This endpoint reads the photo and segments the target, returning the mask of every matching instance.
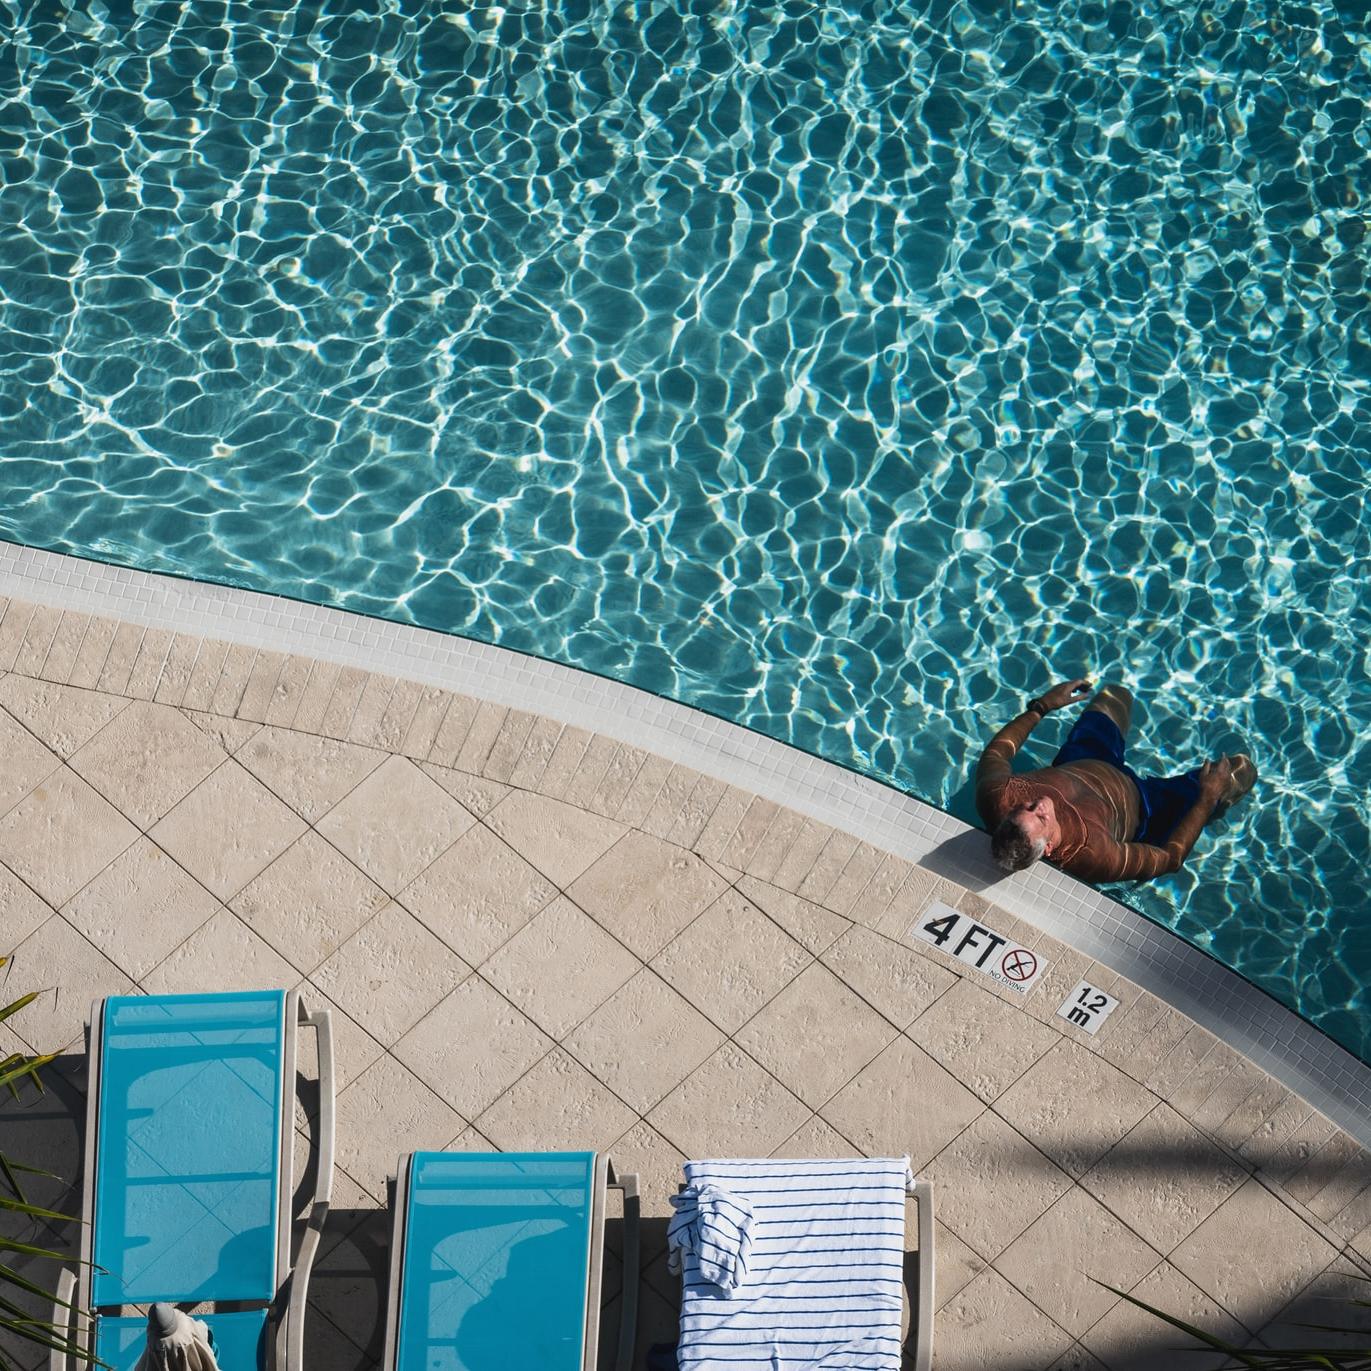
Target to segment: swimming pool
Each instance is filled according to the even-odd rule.
[[[1244,740],[1263,771],[1257,799],[1206,836],[1179,878],[1116,893],[1257,982],[1368,1060],[1371,933],[1364,918],[1371,724],[1365,453],[1371,440],[1371,323],[1365,293],[1371,41],[1331,5],[1233,4],[577,4],[522,6],[162,4],[7,5],[17,40],[0,51],[0,536],[51,549],[278,593],[472,636],[584,667],[713,711],[972,817],[967,778],[986,737],[1048,682],[1084,672],[1134,687],[1138,769],[1181,769]],[[1030,749],[1045,762],[1065,725],[1052,719]]]

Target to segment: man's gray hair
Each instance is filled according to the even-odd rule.
[[[1046,844],[1041,838],[1030,838],[1024,831],[1016,815],[1011,814],[1003,819],[992,834],[992,856],[997,865],[1007,873],[1025,870],[1043,856]]]

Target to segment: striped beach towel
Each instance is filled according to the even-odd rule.
[[[750,1206],[753,1216],[748,1267],[734,1290],[723,1290],[702,1271],[696,1254],[682,1252],[683,1291],[678,1358],[681,1371],[818,1371],[898,1371],[901,1360],[900,1335],[906,1194],[913,1181],[908,1158],[829,1161],[760,1159],[695,1161],[684,1165],[688,1188],[717,1187]]]

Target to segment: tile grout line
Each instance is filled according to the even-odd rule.
[[[1329,1049],[1330,1045],[1300,1029],[1308,1027],[1296,1019],[1291,1032],[1286,1010],[1264,1003],[1260,993],[1247,994],[1230,995],[1230,1011],[1217,1027],[1222,1036],[1235,1036],[1247,1056],[1329,1114],[1355,1136],[1367,1131],[1361,1111],[1356,1110],[1335,1086],[1345,1080],[1343,1088],[1355,1098],[1368,1094],[1366,1083],[1356,1078],[1362,1074]],[[274,598],[250,592],[218,591],[214,588],[176,582],[163,592],[155,609],[176,611],[179,602],[198,598],[210,607],[201,612],[196,627],[214,618],[216,609],[222,622],[227,604],[237,606],[229,632],[240,641],[245,635],[260,645],[268,633],[281,638],[285,617]],[[1157,975],[1147,973],[1150,958],[1153,971],[1174,982],[1175,974],[1160,968],[1157,959],[1162,948],[1173,955],[1161,958],[1164,963],[1185,962],[1187,954],[1141,932],[1133,940],[1125,939],[1117,951],[1128,968],[1126,973],[1203,1024],[1216,1018],[1211,1007],[1195,1003],[1203,983],[1223,980],[1212,968],[1191,960],[1201,973],[1192,985],[1157,989]],[[291,603],[291,618],[335,626],[334,633],[325,635],[341,648],[356,645],[358,652],[379,646],[390,670],[415,670],[413,661],[403,662],[404,652],[386,645],[386,641],[426,643],[438,635],[427,635],[421,630],[409,630],[397,625],[363,626],[346,635],[337,632],[336,624],[354,619],[337,611],[324,611]],[[53,586],[35,587],[35,579],[41,581],[44,568],[54,565],[80,566],[83,575],[75,579],[98,585],[96,591],[78,584],[63,584],[58,608],[68,607],[73,594],[99,595],[98,582],[110,579],[109,569],[50,554],[12,549],[8,559],[20,569],[10,575],[24,582],[20,592],[42,590],[42,598],[52,599]],[[674,732],[681,744],[651,750],[698,770],[698,754],[701,745],[726,734],[731,726],[722,727],[712,719],[707,727],[690,719],[690,711],[669,701],[655,701],[656,711],[667,721],[656,726]],[[493,656],[493,674],[511,676],[506,650],[489,648],[459,640],[448,640],[424,654],[430,662],[425,679],[442,663],[468,670]],[[802,755],[782,767],[794,795],[800,796],[801,812],[828,824],[833,816],[824,805],[822,815],[814,812],[816,784],[810,784],[810,778],[823,774],[824,765]],[[1056,886],[1072,894],[1068,902],[1086,916],[1093,909],[1109,909],[1109,902],[1100,897],[1083,899],[1078,888],[1069,883],[1041,881],[1024,883],[1024,891],[1005,891],[1015,913],[1034,923],[1032,912],[1023,907],[1025,893]],[[846,777],[848,788],[863,798],[859,807],[874,815],[878,809],[889,815],[899,808],[909,812],[911,805],[887,798],[881,805],[879,784]],[[253,629],[241,607],[260,604],[269,606],[267,626]],[[135,589],[163,580],[145,573],[124,572],[115,579]],[[541,673],[560,682],[579,680],[579,674],[554,664],[539,664],[546,669]],[[604,694],[624,699],[637,696],[627,688],[594,678],[596,686]],[[136,605],[122,589],[116,614],[146,614],[146,606]],[[916,826],[922,831],[950,828],[946,818],[934,811],[931,819],[920,819]],[[1118,965],[1109,949],[1100,947],[1100,930],[1094,930],[1094,935],[1086,939],[1090,951]],[[572,711],[581,719],[590,708],[582,697],[588,692],[572,687]],[[1268,1041],[1275,1024],[1285,1024],[1287,1041],[1273,1050]],[[487,680],[482,695],[497,694],[508,702],[510,681],[501,686]],[[782,745],[764,746],[772,741],[751,739],[753,745],[742,752],[773,752]],[[1070,944],[1080,946],[1079,939],[1049,922],[1049,931]],[[1113,920],[1123,928],[1140,918],[1121,906],[1112,906],[1130,917]],[[1234,1021],[1234,1015],[1248,1014],[1248,1028]],[[725,755],[740,756],[737,748],[714,748]],[[838,826],[852,832],[853,824],[839,819]],[[521,689],[539,691],[520,680]],[[514,674],[527,677],[534,673],[526,670]],[[0,565],[8,560],[0,549]],[[168,615],[162,611],[158,620],[165,621]],[[795,808],[796,798],[791,798],[788,805]],[[928,842],[921,840],[916,846],[926,847]],[[900,843],[901,848],[910,846],[907,840]]]
[[[897,1024],[893,1024],[893,1021],[889,1020],[888,1017],[883,1014],[876,1006],[871,1004],[868,998],[860,993],[860,991],[855,991],[854,989],[853,993],[855,994],[865,1003],[876,1013],[883,1019],[887,1022],[891,1023],[895,1027],[897,1032],[897,1036],[901,1034],[903,1034],[907,1035],[907,1027],[902,1027],[901,1026]],[[759,1014],[763,1012],[766,1007],[766,1004],[768,1004],[772,1001],[769,999],[766,1003],[758,1007],[758,1008],[749,1018],[746,1022],[749,1023],[753,1021]],[[590,912],[583,909],[582,910],[580,905],[578,904],[573,900],[572,903],[575,904],[578,909],[581,909],[581,912],[592,919],[597,925],[602,927],[602,925],[599,925],[599,921],[598,920],[594,920],[594,916],[589,913]],[[733,1044],[739,1048],[739,1050],[746,1052],[746,1049],[736,1042],[736,1034],[733,1034],[729,1035],[729,1041],[731,1041],[735,1043]],[[229,905],[227,901],[219,901],[217,896],[213,896],[213,892],[209,892],[211,898],[215,899],[217,903],[221,904],[224,907],[228,909]],[[318,968],[317,966],[311,970],[307,971],[303,971],[300,973],[303,977],[307,978],[312,975],[315,970],[316,972]],[[826,963],[823,963],[822,958],[822,954],[814,954],[812,957],[811,964],[812,966],[812,962],[816,960],[820,962],[820,964],[826,965]],[[261,781],[261,778],[255,777],[255,773],[252,774],[254,774],[254,778],[258,780],[268,791],[270,793],[274,793],[272,794],[276,793],[272,791],[271,790],[270,786],[266,784],[266,782]],[[109,726],[108,722],[106,724],[102,726],[102,729],[97,730],[96,734],[91,736],[93,737],[92,738],[96,737],[100,734],[99,733],[103,731],[103,728],[107,728]],[[392,901],[398,901],[398,895],[390,895],[387,891],[388,897],[388,899]],[[140,835],[145,836],[146,836],[147,832],[147,831],[142,829],[140,825],[135,824],[136,827],[139,827]],[[782,887],[776,887],[777,889],[782,891],[782,892],[787,894],[794,895],[794,892],[787,891]],[[1214,1090],[1221,1088],[1224,1082],[1220,1081],[1219,1083],[1218,1081],[1214,1087]],[[336,808],[336,804],[342,803],[346,796],[342,796],[336,801],[335,802],[335,806]],[[351,861],[351,859],[347,857],[347,854],[340,851],[340,855],[346,860]],[[237,916],[240,922],[244,922],[244,926],[249,929],[251,929],[251,926],[246,924],[241,918],[241,916]],[[916,1020],[912,1021],[911,1020],[911,1024],[908,1027],[912,1027],[913,1022],[917,1022],[917,1017],[922,1017],[922,1013],[927,1011],[921,1011],[921,1013],[919,1016],[916,1016]],[[815,1112],[817,1115],[822,1108],[822,1105],[821,1105],[816,1108],[814,1112]],[[174,955],[176,949],[174,947],[168,954],[168,956]],[[476,822],[482,822],[482,821],[481,817],[477,816],[473,816],[476,820]],[[763,913],[763,915],[769,919],[770,919],[771,916],[767,915],[766,914],[764,910],[760,910],[759,912]],[[324,961],[328,961],[328,957],[324,957],[318,965],[322,965]],[[350,744],[352,745],[360,747],[365,747],[366,745],[357,743],[359,744]],[[435,859],[435,861],[439,860],[443,854],[443,853],[440,853]],[[422,919],[419,919],[419,921],[423,926],[427,927],[427,926]],[[328,842],[327,838],[324,838],[323,835],[317,835],[320,836],[323,841]],[[310,829],[314,829],[314,825],[310,824],[306,821]],[[739,1030],[737,1031],[741,1031],[741,1029],[746,1027],[746,1023],[742,1024],[744,1025],[741,1025]],[[448,848],[444,848],[444,852],[445,852],[453,845],[449,843]],[[159,965],[166,960],[167,960],[167,958],[163,958],[158,964]],[[116,966],[116,968],[121,970],[122,972],[122,968],[118,968],[118,964],[116,963],[111,963]],[[746,1053],[751,1059],[755,1060],[750,1053]],[[65,922],[68,922],[69,926],[71,921],[65,920],[65,916],[63,916]],[[277,798],[282,800],[283,804],[285,801],[281,798],[283,797],[278,796]],[[878,930],[877,932],[877,936],[886,936],[880,934]],[[357,782],[358,786],[363,783],[361,781]],[[16,721],[16,722],[20,722],[20,727],[24,727],[20,721]],[[235,913],[236,916],[236,911],[232,911],[230,908],[230,912]],[[1206,1132],[1206,1135],[1208,1135],[1208,1131],[1206,1130],[1201,1130]],[[353,789],[355,790],[358,787],[354,785]],[[795,898],[802,898],[804,897],[795,896]],[[824,908],[824,906],[820,905],[817,907]],[[97,953],[101,949],[96,948]],[[702,914],[706,911],[701,910],[701,914]],[[848,926],[855,926],[855,924],[851,924]],[[273,950],[277,950],[279,954],[279,949],[275,949],[273,948]],[[414,912],[412,911],[407,911],[412,914]],[[771,999],[775,999],[775,996],[772,996]],[[366,779],[365,777],[361,779],[364,781]],[[174,857],[170,859],[174,862]],[[418,879],[419,877],[417,876],[413,879]],[[775,921],[774,919],[770,920],[774,923]],[[627,1101],[623,1102],[627,1105],[628,1103]],[[407,906],[401,906],[405,908],[407,909]],[[78,930],[74,930],[78,932],[80,932],[79,928]],[[431,934],[434,931],[430,929]],[[1226,1151],[1231,1150],[1226,1148],[1225,1148]],[[565,895],[565,893],[563,890],[562,894]],[[88,739],[87,742],[91,741],[92,740]],[[66,765],[66,763],[62,763],[62,765]],[[272,865],[268,862],[268,866]],[[418,874],[422,876],[422,872]],[[838,917],[845,917],[840,915],[839,915]],[[289,958],[285,959],[289,962]],[[643,965],[647,965],[647,963],[643,963]],[[778,991],[777,994],[781,993],[782,992]],[[367,926],[364,923],[363,927]],[[356,936],[355,931],[353,936]],[[154,966],[153,970],[157,969]],[[128,702],[129,703],[130,702],[126,701],[126,706]],[[1204,1102],[1201,1102],[1201,1107],[1203,1103]],[[37,740],[40,742],[41,744],[41,740]],[[184,799],[184,796],[180,797]],[[749,903],[753,903],[750,900]],[[695,916],[698,918],[699,916],[700,915]],[[693,923],[694,921],[695,920],[690,921]],[[608,929],[604,931],[608,932]],[[686,930],[682,930],[683,933]],[[674,942],[674,939],[670,940]],[[333,950],[336,952],[337,950],[338,949]],[[330,955],[334,955],[331,952]],[[299,970],[299,967],[295,969]],[[596,1011],[592,1011],[592,1015],[594,1012]],[[601,1084],[605,1084],[602,1081]],[[745,894],[743,897],[746,898]],[[784,928],[782,931],[785,932]],[[784,1085],[783,1081],[781,1084]],[[631,1104],[629,1107],[632,1108]],[[182,940],[183,942],[187,940]],[[717,1029],[717,1027],[719,1026],[715,1025]],[[685,850],[689,850],[687,849],[682,849]],[[894,941],[898,941],[896,940],[891,940]],[[1028,1069],[1032,1069],[1030,1068],[1025,1068]],[[498,835],[496,835],[497,837],[498,839]],[[458,840],[454,840],[454,842],[456,841]],[[171,854],[167,854],[168,856]],[[740,894],[743,892],[739,892]],[[566,898],[570,898],[569,896]],[[812,901],[809,903],[813,903]],[[680,936],[679,934],[676,936]],[[349,940],[345,940],[345,942],[347,941]],[[629,949],[630,951],[631,953],[631,949]],[[259,936],[260,938],[260,935],[256,935]],[[194,879],[193,876],[192,879]],[[435,936],[437,936],[436,933]],[[788,933],[787,936],[789,936]],[[89,941],[88,938],[87,941]],[[180,946],[180,944],[177,945]],[[843,983],[846,984],[846,982]],[[784,987],[781,988],[784,989]],[[848,988],[851,989],[851,987]],[[581,1064],[584,1065],[584,1063]],[[760,1063],[757,1064],[760,1065]],[[657,1102],[660,1103],[660,1101]],[[172,706],[167,706],[170,707]],[[344,744],[347,745],[349,744]],[[375,749],[370,749],[373,750]],[[347,792],[350,793],[352,792]],[[704,859],[699,859],[702,860]],[[266,869],[265,867],[264,870]],[[712,901],[711,904],[713,903]],[[126,974],[128,973],[123,973]],[[881,1054],[876,1054],[879,1055]],[[762,1068],[765,1069],[767,1068]],[[842,1088],[841,1086],[840,1089]],[[1005,1092],[1000,1092],[1003,1093]]]

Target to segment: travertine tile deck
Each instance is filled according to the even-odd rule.
[[[1102,1287],[1122,1287],[1234,1339],[1289,1343],[1291,1320],[1329,1316],[1328,1299],[1371,1268],[1371,1157],[1329,1121],[1180,1013],[947,879],[710,777],[556,721],[345,668],[10,601],[0,618],[0,947],[15,957],[6,990],[45,989],[41,999],[0,1030],[0,1045],[66,1052],[40,1109],[0,1106],[10,1150],[41,1134],[75,1180],[83,1018],[93,998],[112,993],[285,985],[334,1008],[339,1064],[339,1163],[333,1216],[315,1278],[309,1364],[320,1371],[373,1367],[380,1352],[379,1286],[386,1271],[385,1176],[402,1148],[604,1148],[642,1177],[647,1230],[640,1346],[673,1339],[675,1287],[662,1254],[667,1203],[687,1154],[910,1154],[938,1195],[937,1371],[1172,1367],[1176,1337]],[[1053,966],[1025,1001],[907,932],[934,898],[1034,947]],[[1063,995],[1087,975],[1122,1001],[1094,1039],[1055,1016]],[[607,1329],[613,1329],[623,1274],[613,1258],[606,1279]]]

